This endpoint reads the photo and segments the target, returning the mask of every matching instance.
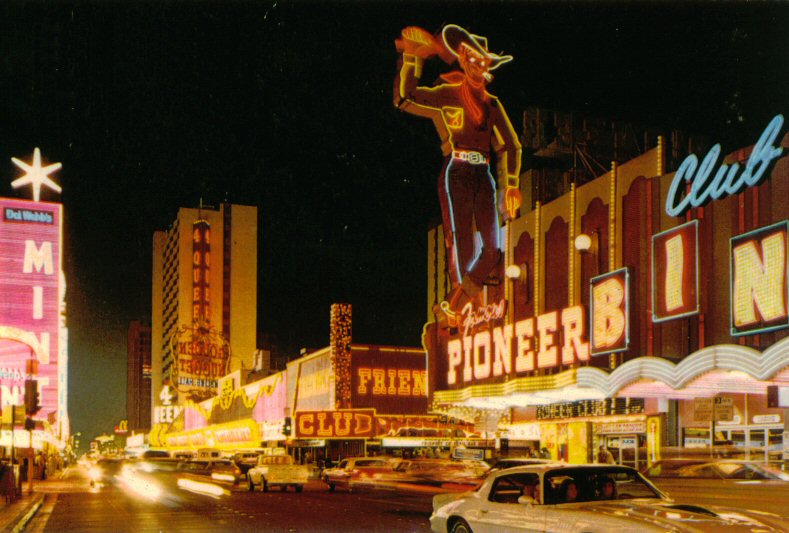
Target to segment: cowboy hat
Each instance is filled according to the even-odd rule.
[[[490,62],[489,70],[493,70],[499,66],[512,60],[513,56],[507,55],[501,56],[488,51],[487,38],[485,37],[471,34],[461,27],[454,24],[448,24],[443,29],[442,34],[443,40],[448,50],[456,56],[459,56],[459,51],[462,45],[466,45],[479,54],[488,58]]]

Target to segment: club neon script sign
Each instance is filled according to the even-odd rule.
[[[690,209],[700,207],[711,201],[739,193],[746,189],[760,184],[766,176],[766,172],[776,158],[782,154],[782,148],[774,145],[785,118],[779,114],[774,117],[765,129],[754,147],[742,172],[737,176],[741,166],[737,163],[729,165],[723,164],[713,173],[721,153],[721,144],[716,144],[711,148],[699,165],[697,155],[691,154],[681,164],[671,184],[666,201],[666,213],[671,216],[681,216]],[[684,182],[691,182],[690,189],[683,198],[682,194],[685,190]]]

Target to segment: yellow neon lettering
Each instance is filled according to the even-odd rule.
[[[515,323],[515,332],[517,344],[517,352],[515,362],[515,369],[516,373],[535,370],[535,353],[533,349],[532,341],[534,334],[534,318],[529,318]]]
[[[735,276],[733,293],[734,303],[734,323],[737,327],[750,325],[762,320],[767,322],[782,318],[787,316],[787,303],[785,299],[786,288],[785,284],[787,263],[786,258],[785,233],[781,232],[762,239],[761,256],[755,242],[751,241],[733,248],[733,256]]]
[[[447,344],[448,363],[447,382],[449,384],[455,384],[457,381],[457,376],[456,369],[462,362],[462,341],[459,339],[452,339]]]
[[[588,361],[590,354],[589,342],[583,341],[585,318],[585,314],[582,306],[573,306],[562,311],[562,320],[564,343],[562,350],[562,364],[572,364],[578,361]]]
[[[397,373],[399,380],[399,386],[397,390],[397,394],[403,396],[407,396],[411,395],[411,383],[410,385],[411,371],[409,370],[398,370]]]
[[[386,370],[389,380],[389,384],[387,394],[392,395],[397,395],[397,388],[395,384],[396,379],[397,375],[397,371],[393,369]]]
[[[491,369],[491,358],[490,347],[491,339],[488,331],[483,331],[476,334],[473,341],[474,357],[474,379],[484,379],[489,377]]]
[[[413,381],[412,392],[412,396],[425,396],[427,388],[426,386],[427,376],[427,371],[414,371],[412,374]]]
[[[594,338],[594,348],[605,348],[613,346],[621,339],[625,331],[624,296],[624,288],[618,279],[610,278],[594,286],[593,293],[594,314],[593,318]]]
[[[557,329],[558,313],[555,311],[537,316],[537,328],[540,341],[539,344],[539,350],[537,357],[538,367],[543,368],[556,366],[558,362],[558,350],[555,344],[555,338],[554,334]]]
[[[334,424],[334,434],[337,436],[346,436],[350,435],[351,429],[351,424],[353,420],[353,413],[343,412],[341,413],[337,412],[332,413]]]
[[[682,289],[682,283],[684,272],[684,250],[682,233],[666,240],[665,247],[666,269],[665,290],[666,311],[671,311],[683,307],[684,303],[684,297]]]
[[[354,416],[355,422],[354,435],[361,435],[369,433],[372,429],[372,417],[366,414],[356,413],[355,418]]]
[[[464,382],[468,382],[472,380],[472,359],[473,339],[469,337],[463,337],[464,364],[463,377]]]
[[[373,391],[373,395],[386,395],[385,373],[383,369],[373,369],[372,373],[373,373],[374,382]]]
[[[370,368],[359,368],[357,372],[359,379],[358,393],[362,395],[367,394],[367,384],[371,379],[372,373]]]
[[[299,417],[299,435],[314,435],[314,414],[306,414]]]
[[[326,427],[326,417],[327,419],[326,413],[320,413],[317,415],[318,425],[317,435],[322,436],[332,436],[333,432],[332,431],[332,426]]]
[[[493,332],[494,356],[492,372],[494,376],[498,376],[511,373],[512,367],[512,356],[511,349],[512,345],[513,329],[512,324],[507,324],[503,327],[496,327]]]

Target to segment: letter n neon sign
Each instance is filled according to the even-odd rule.
[[[731,332],[733,336],[749,335],[789,327],[789,313],[787,309],[789,298],[789,262],[787,258],[789,226],[789,221],[782,222],[731,238],[730,243],[731,301]]]

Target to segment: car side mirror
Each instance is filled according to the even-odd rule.
[[[523,495],[518,498],[518,503],[521,504],[528,505],[530,506],[536,504],[536,500],[532,497],[527,495]]]

